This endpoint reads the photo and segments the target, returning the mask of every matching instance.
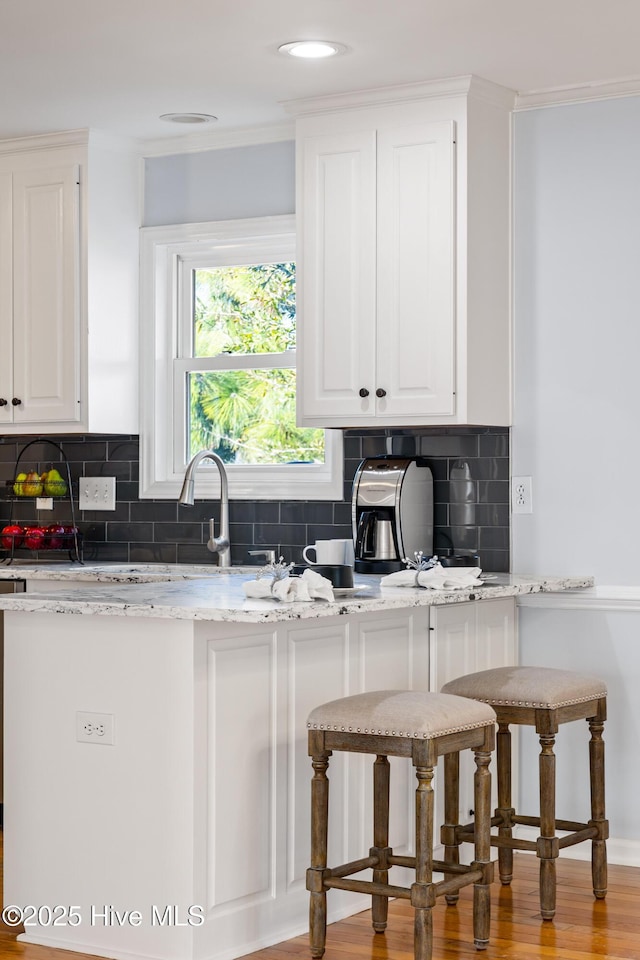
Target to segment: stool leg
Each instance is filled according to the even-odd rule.
[[[381,862],[381,868],[373,870],[373,883],[379,883],[388,884],[389,874],[387,859],[389,820],[389,803],[390,771],[389,762],[386,756],[378,755],[374,764],[374,772],[373,781],[374,789],[373,836],[374,848],[371,852],[379,857]],[[375,893],[372,897],[372,924],[376,933],[383,933],[387,925],[388,905],[388,897]]]
[[[432,885],[434,796],[433,791],[433,767],[418,767],[415,772],[419,782],[416,793],[416,881],[412,888],[411,902],[414,907],[414,960],[431,960],[433,945],[433,930],[432,909],[435,899]]]
[[[500,723],[498,727],[497,740],[497,783],[498,805],[496,811],[496,816],[500,817],[501,821],[498,827],[498,837],[506,841],[512,841],[512,817],[515,811],[512,806],[511,794],[512,786],[512,739],[508,723]],[[509,846],[499,846],[498,851],[498,864],[500,881],[504,885],[509,885],[513,877],[513,849]]]
[[[314,773],[311,785],[311,866],[307,873],[307,888],[310,892],[309,924],[311,956],[316,960],[322,957],[325,951],[326,929],[326,890],[323,884],[323,877],[327,864],[328,814],[329,784],[327,773],[329,755],[327,752],[311,756]]]
[[[558,839],[555,834],[556,760],[554,750],[555,736],[551,734],[540,735],[541,752],[539,758],[540,794],[540,835],[537,841],[537,855],[540,860],[540,899],[542,919],[552,919],[555,914],[556,904],[556,862],[559,852]]]
[[[490,856],[491,844],[491,775],[489,769],[491,756],[490,752],[477,750],[475,754],[476,770],[474,776],[474,827],[475,863],[483,869],[482,880],[474,884],[473,911],[474,942],[477,949],[485,949],[489,941],[490,921],[490,886],[492,871]]]
[[[608,833],[608,826],[605,816],[605,785],[604,742],[602,736],[604,727],[604,723],[596,718],[589,718],[588,722],[591,735],[589,747],[591,798],[591,824],[597,826],[599,831],[598,837],[592,841],[592,876],[594,896],[598,899],[604,899],[607,891],[607,864],[606,841]]]
[[[442,830],[442,835],[444,846],[444,863],[459,864],[460,860],[460,844],[456,828],[459,823],[459,752],[453,752],[445,755],[444,760],[444,824]],[[446,904],[453,905],[458,902],[460,894],[456,893],[445,895]]]

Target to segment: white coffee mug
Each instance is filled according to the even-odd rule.
[[[302,554],[305,561],[310,565],[321,564],[345,564],[345,549],[343,540],[319,540],[312,544],[308,545],[303,549]],[[315,558],[311,559],[308,555],[309,550],[315,551]]]
[[[334,540],[333,543],[338,543],[343,544],[343,559],[341,562],[352,567],[354,564],[354,545],[352,539],[345,539],[343,540]]]

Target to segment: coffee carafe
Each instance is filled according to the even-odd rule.
[[[363,460],[356,472],[353,486],[352,519],[356,571],[363,573],[387,573],[404,569],[404,557],[414,559],[414,554],[421,550],[426,557],[431,556],[433,547],[433,481],[431,471],[423,460],[398,457],[378,457]]]

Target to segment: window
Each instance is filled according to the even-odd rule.
[[[226,463],[231,497],[243,499],[342,499],[342,432],[300,428],[295,425],[295,218],[271,217],[258,219],[143,229],[142,233],[141,444],[141,497],[177,497],[188,460],[201,449],[214,449]],[[204,464],[197,478],[197,497],[215,496],[218,484],[216,469],[206,472]]]

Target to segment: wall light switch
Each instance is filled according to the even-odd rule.
[[[79,483],[79,510],[116,510],[116,477],[81,477]]]

